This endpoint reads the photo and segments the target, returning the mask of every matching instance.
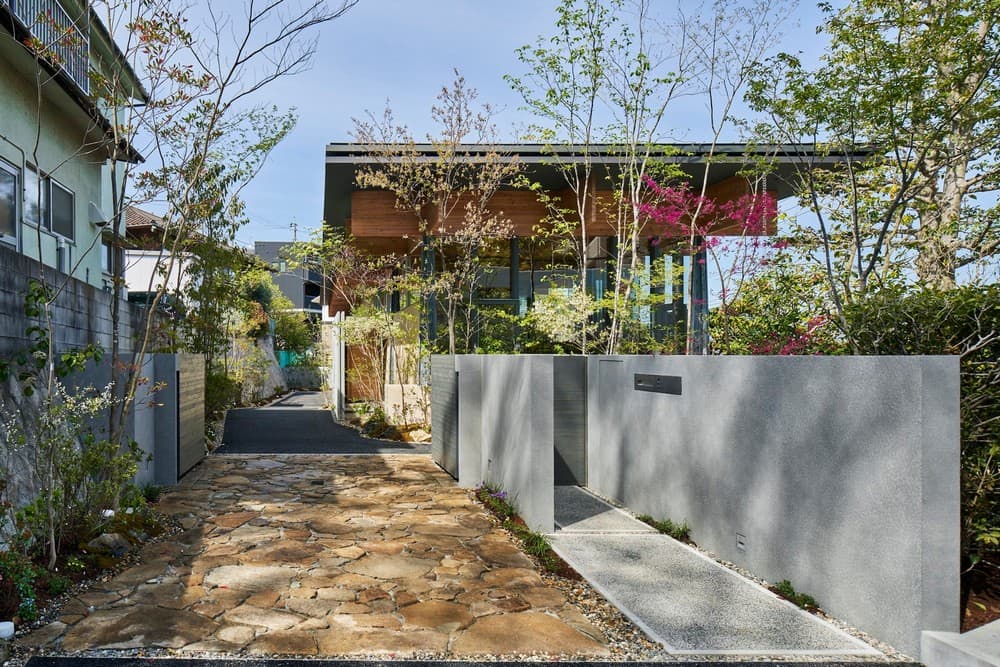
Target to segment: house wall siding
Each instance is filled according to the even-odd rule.
[[[89,203],[93,202],[108,215],[112,210],[109,191],[104,185],[104,157],[86,146],[96,146],[93,122],[55,81],[42,84],[40,107],[38,101],[39,90],[34,77],[35,62],[24,47],[16,43],[10,33],[0,30],[0,112],[0,157],[21,171],[20,185],[23,189],[25,163],[33,164],[74,194],[75,239],[71,243],[72,276],[100,287],[105,277],[101,265],[100,229],[90,223]],[[57,237],[45,229],[39,230],[30,224],[22,224],[19,233],[19,251],[52,267],[56,266]],[[23,202],[19,202],[19,214],[23,216]]]

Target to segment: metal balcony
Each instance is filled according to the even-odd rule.
[[[77,23],[57,0],[0,0],[0,7],[5,7],[25,29],[40,42],[39,49],[40,55],[55,66],[63,69],[85,94],[90,93],[89,76],[89,12],[83,11]]]

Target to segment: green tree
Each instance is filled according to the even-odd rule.
[[[547,144],[554,164],[558,165],[574,198],[569,205],[560,197],[540,195],[549,208],[548,233],[564,241],[580,275],[580,289],[586,288],[587,252],[596,217],[608,222],[614,233],[613,274],[603,305],[608,314],[607,353],[620,351],[634,308],[641,299],[642,255],[648,233],[642,207],[650,202],[649,177],[662,182],[681,178],[682,171],[662,159],[674,152],[663,143],[671,139],[670,110],[678,98],[695,95],[705,100],[713,136],[705,154],[696,156],[707,165],[697,189],[705,195],[712,163],[720,161],[715,149],[724,130],[733,126],[733,109],[750,75],[773,42],[783,14],[778,2],[763,0],[740,6],[719,2],[699,13],[666,18],[653,12],[653,3],[645,0],[630,5],[622,0],[564,0],[559,6],[555,33],[517,51],[528,72],[524,75],[507,79],[539,119],[530,136]],[[608,154],[615,162],[614,169],[595,168],[595,149]],[[702,349],[693,336],[694,317],[688,317],[690,351]],[[583,327],[579,349],[587,349],[587,327]],[[692,236],[686,241],[690,253],[700,241]],[[701,214],[700,208],[692,212],[696,221]]]
[[[489,207],[489,202],[500,188],[514,183],[522,168],[515,156],[503,153],[498,146],[491,105],[477,103],[478,94],[456,70],[456,77],[450,86],[443,87],[431,109],[431,116],[437,126],[437,133],[430,137],[431,155],[422,154],[407,128],[395,122],[391,110],[387,108],[382,117],[355,122],[356,139],[374,159],[373,163],[359,168],[357,180],[359,186],[386,190],[395,195],[397,207],[412,213],[418,221],[422,252],[420,273],[409,271],[410,287],[429,297],[429,308],[442,307],[446,318],[449,354],[469,350],[474,333],[474,296],[482,277],[480,253],[494,243],[510,238],[513,232],[509,219]]]
[[[783,54],[761,70],[749,96],[750,104],[770,117],[763,135],[773,141],[818,143],[817,156],[800,155],[803,202],[817,217],[830,291],[839,309],[881,282],[883,273],[910,262],[921,285],[938,289],[954,288],[959,268],[993,262],[1000,247],[1000,226],[994,197],[977,198],[1000,189],[1000,4],[995,0],[936,0],[896,3],[885,0],[855,0],[837,12],[826,4],[827,18],[821,30],[830,37],[830,47],[817,68],[810,71],[793,55]],[[827,157],[844,158],[839,168],[818,171],[813,168]]]

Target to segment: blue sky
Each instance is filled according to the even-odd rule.
[[[522,102],[503,80],[503,75],[523,72],[514,50],[553,30],[556,0],[363,0],[343,17],[322,27],[312,69],[268,86],[260,101],[297,109],[299,120],[293,132],[274,152],[258,177],[244,192],[251,223],[238,234],[238,241],[251,246],[254,240],[283,240],[292,238],[291,222],[298,224],[299,239],[320,225],[322,213],[324,147],[329,142],[351,140],[352,118],[362,117],[367,110],[380,113],[388,99],[398,121],[406,124],[418,139],[431,130],[429,111],[440,88],[452,80],[455,67],[479,93],[480,100],[498,107],[497,125],[506,138],[514,139],[531,118],[518,108]],[[807,59],[817,57],[823,40],[814,33],[819,14],[813,3],[805,0],[785,27],[780,50],[805,52]],[[688,140],[708,139],[708,129],[701,120],[701,101],[689,100],[669,117],[675,136]],[[675,0],[652,0],[657,8],[676,8]],[[679,0],[687,11],[699,5],[688,0]]]

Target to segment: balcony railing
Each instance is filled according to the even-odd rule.
[[[39,54],[54,65],[63,69],[85,94],[89,94],[89,31],[80,27],[56,0],[0,0],[0,6],[5,6],[11,13],[38,41]],[[90,14],[85,12],[81,18],[86,29]]]

